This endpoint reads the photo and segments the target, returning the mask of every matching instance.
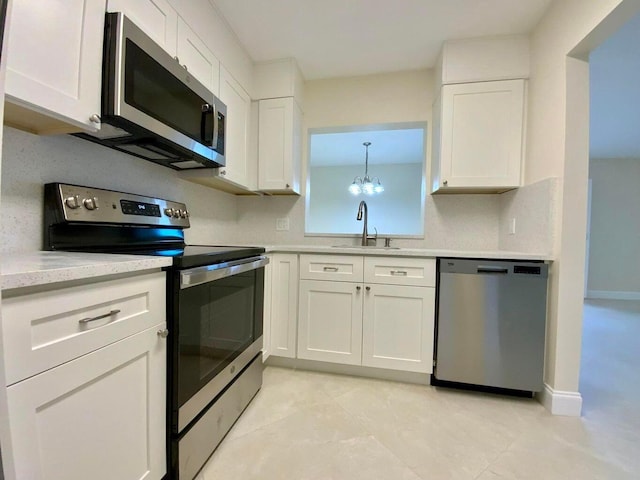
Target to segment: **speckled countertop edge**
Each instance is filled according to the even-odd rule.
[[[40,251],[2,255],[0,267],[0,282],[2,290],[7,290],[96,277],[161,268],[172,264],[172,259],[165,257],[111,254],[64,252]]]
[[[337,247],[329,246],[297,245],[270,245],[265,247],[268,254],[269,252],[278,253],[310,253],[352,255],[385,256],[416,257],[432,258],[437,257],[480,258],[485,259],[510,260],[519,260],[552,261],[552,256],[548,254],[506,251],[499,250],[491,251],[473,251],[451,250],[427,249],[403,248],[396,249],[392,248],[348,246],[341,246]]]

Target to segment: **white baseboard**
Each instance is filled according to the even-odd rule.
[[[577,392],[563,391],[555,390],[545,383],[543,391],[540,394],[539,399],[543,406],[554,415],[581,417],[582,401],[581,393]]]
[[[588,290],[586,298],[593,299],[603,299],[626,300],[640,300],[640,292],[624,291],[612,291],[592,290]]]

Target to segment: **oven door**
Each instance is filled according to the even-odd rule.
[[[174,379],[173,384],[177,391],[173,395],[178,410],[177,423],[177,433],[183,430],[262,350],[262,333],[264,290],[264,266],[269,262],[265,256],[258,256],[242,260],[184,270],[179,273],[179,289],[177,307],[177,340]]]

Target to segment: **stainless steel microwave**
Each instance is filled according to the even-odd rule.
[[[102,98],[101,117],[94,120],[101,123],[98,132],[76,134],[81,137],[177,170],[220,167],[225,165],[225,136],[226,106],[210,91],[140,29],[121,13],[107,13],[106,17],[103,56]]]

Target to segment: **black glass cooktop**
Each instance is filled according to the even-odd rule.
[[[173,258],[173,266],[179,268],[189,268],[206,265],[231,261],[263,254],[266,249],[259,247],[219,246],[193,245],[186,245],[188,246],[166,247],[129,251],[126,253],[156,256],[164,256]]]

